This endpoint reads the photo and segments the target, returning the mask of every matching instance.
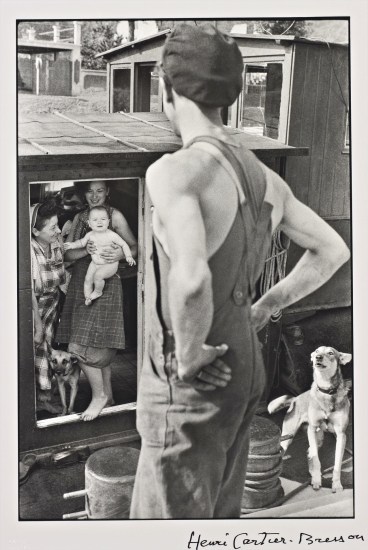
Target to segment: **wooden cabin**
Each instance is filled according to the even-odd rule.
[[[291,36],[249,35],[233,34],[243,55],[244,63],[244,84],[242,92],[236,102],[223,112],[224,123],[247,133],[269,137],[287,145],[309,148],[309,155],[301,159],[290,159],[284,176],[298,198],[322,216],[343,238],[350,248],[351,234],[350,207],[349,81],[349,47],[345,44],[336,44],[310,39],[297,39]],[[162,94],[153,68],[160,59],[163,45],[170,29],[155,35],[122,45],[99,55],[107,59],[108,81],[108,112],[162,112]],[[303,311],[351,306],[351,267],[349,262],[326,286],[292,307],[294,311]],[[292,245],[288,255],[288,270],[292,269],[302,252]]]
[[[98,113],[65,115],[54,113],[22,116],[19,120],[18,133],[18,225],[19,350],[19,451],[21,455],[32,450],[42,454],[73,447],[100,446],[117,442],[126,443],[139,438],[135,428],[135,406],[137,377],[141,365],[149,327],[149,314],[152,304],[152,290],[150,202],[145,189],[145,174],[149,165],[165,153],[171,153],[182,146],[163,113],[111,114]],[[136,357],[126,353],[118,354],[119,377],[113,378],[113,386],[120,383],[119,389],[133,386],[133,392],[124,394],[115,406],[104,409],[99,417],[91,422],[81,422],[78,414],[59,417],[39,418],[36,411],[33,347],[33,322],[31,298],[30,229],[29,206],[49,196],[69,192],[76,180],[107,180],[110,186],[112,204],[123,212],[138,240],[137,284],[134,298],[137,322],[132,315],[130,323],[136,322],[138,337]],[[290,161],[297,157],[300,163],[309,150],[305,148],[294,148],[267,137],[248,134],[230,127],[228,131],[274,170],[283,175]],[[83,398],[83,381],[80,394]]]

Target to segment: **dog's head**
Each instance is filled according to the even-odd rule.
[[[340,352],[333,348],[328,346],[321,346],[314,351],[311,355],[311,359],[313,368],[320,372],[324,372],[331,377],[333,376],[340,365],[343,365],[351,361],[352,355],[348,353],[344,353]]]
[[[66,351],[60,350],[55,350],[51,348],[49,350],[49,363],[52,370],[55,374],[60,376],[64,376],[68,375],[71,371],[73,367],[74,363],[78,362],[78,358],[73,354]]]

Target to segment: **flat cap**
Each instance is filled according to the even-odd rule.
[[[238,46],[233,38],[224,34],[212,25],[208,24],[197,26],[184,23],[176,26],[165,42],[162,55],[162,67],[173,87],[177,93],[205,106],[219,107],[231,105],[240,93],[242,85],[243,59]]]

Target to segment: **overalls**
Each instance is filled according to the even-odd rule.
[[[271,205],[264,201],[266,185],[264,172],[259,162],[252,153],[239,146],[234,147],[212,137],[204,136],[193,140],[214,144],[230,162],[241,184],[245,198],[239,205],[234,222],[224,242],[208,261],[212,276],[214,311],[213,322],[206,343],[212,345],[227,344],[230,348],[221,359],[232,368],[232,378],[227,387],[205,392],[177,379],[177,362],[175,356],[175,345],[168,308],[167,283],[170,261],[155,237],[153,255],[157,293],[156,307],[153,312],[149,349],[149,357],[145,359],[139,383],[137,410],[137,428],[143,440],[131,506],[131,518],[239,518],[245,478],[249,441],[249,427],[264,386],[264,368],[259,343],[250,319],[250,306],[255,283],[263,267],[271,239]]]

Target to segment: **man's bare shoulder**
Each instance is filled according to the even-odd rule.
[[[198,192],[205,185],[206,163],[208,160],[199,150],[187,149],[183,149],[171,154],[166,154],[148,168],[146,175],[146,180],[148,188],[150,192],[156,188],[169,184],[171,189],[178,192]]]

